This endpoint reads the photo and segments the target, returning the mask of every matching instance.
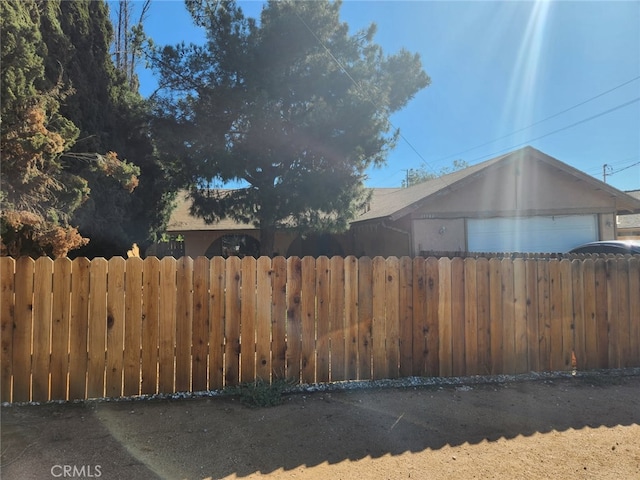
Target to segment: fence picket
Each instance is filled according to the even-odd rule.
[[[32,389],[32,401],[49,401],[50,348],[52,321],[52,295],[53,261],[46,257],[40,257],[35,261],[34,280],[33,326]]]
[[[411,258],[404,256],[399,259],[399,375],[402,377],[411,376],[413,371],[413,267],[413,263]]]
[[[413,306],[411,323],[412,321],[412,375],[417,376],[422,376],[427,375],[427,356],[428,352],[427,345],[427,301],[426,259],[419,257],[413,259],[412,266],[412,290]]]
[[[503,363],[501,373],[508,374],[512,374],[516,373],[516,341],[514,281],[514,261],[509,258],[501,260],[502,266],[502,293],[503,357]]]
[[[194,261],[189,257],[181,257],[177,263],[177,295],[176,318],[176,369],[175,388],[177,392],[191,391],[191,356],[192,340],[193,318],[193,273]]]
[[[85,258],[75,258],[72,263],[72,270],[70,330],[69,351],[69,399],[86,399],[86,380],[88,360],[87,353],[87,342],[90,284],[90,261]]]
[[[618,294],[617,307],[617,314],[615,320],[618,336],[613,339],[618,348],[617,354],[616,365],[620,368],[625,368],[631,366],[628,362],[631,353],[630,346],[630,337],[631,333],[630,322],[630,314],[629,309],[630,305],[629,282],[629,263],[627,259],[621,257],[616,260],[617,274],[617,290]],[[636,324],[638,320],[636,317]]]
[[[330,310],[330,260],[325,256],[320,256],[316,261],[317,328],[316,380],[319,382],[328,382],[330,378],[330,335],[331,331]]]
[[[447,258],[441,258],[438,260],[439,268],[439,300],[438,317],[439,347],[439,363],[440,367],[439,376],[449,376],[453,375],[453,362],[452,351],[453,347],[452,314],[452,283],[451,260]]]
[[[560,263],[562,295],[562,343],[560,356],[562,363],[560,369],[567,371],[572,369],[572,360],[574,344],[574,312],[573,308],[574,304],[573,299],[571,271],[571,261],[567,259],[563,259]]]
[[[299,382],[301,369],[300,365],[301,355],[301,259],[298,257],[290,257],[287,262],[287,304],[286,327],[287,348],[286,353],[286,378]]]
[[[585,348],[585,358],[583,363],[578,365],[585,369],[593,369],[598,368],[597,313],[596,306],[596,292],[595,265],[593,259],[586,259],[583,263],[583,298],[584,304],[583,309],[585,325],[584,326]]]
[[[451,285],[450,289],[451,315],[451,371],[454,376],[461,376],[465,374],[465,288],[464,259],[458,257],[451,260]]]
[[[345,282],[344,259],[341,257],[335,256],[330,259],[330,311],[329,315],[331,324],[330,329],[330,361],[331,369],[330,371],[331,381],[340,381],[346,379],[345,370],[345,339],[344,335],[345,327],[345,318],[344,314],[345,302]]]
[[[537,267],[538,312],[538,350],[539,366],[542,371],[547,371],[551,370],[551,361],[550,357],[551,347],[551,303],[550,292],[549,261],[539,261]]]
[[[70,329],[71,295],[71,284],[72,262],[67,258],[58,258],[54,263],[52,322],[51,357],[50,365],[51,373],[51,387],[50,400],[68,400],[69,341]]]
[[[13,346],[13,334],[15,319],[15,285],[14,281],[15,267],[16,262],[13,258],[7,257],[0,257],[0,340],[1,344],[0,357],[0,397],[2,402],[12,402],[12,368]]]
[[[184,285],[186,282],[184,268],[181,259],[177,261],[172,257],[165,257],[160,260],[160,277],[159,290],[160,302],[158,308],[158,325],[157,329],[158,345],[158,393],[167,393],[185,390],[177,385],[177,367],[178,359],[181,355],[180,349],[184,347],[177,345],[177,332],[182,329],[184,302],[182,298],[186,294]],[[149,373],[154,366],[155,359],[150,359]],[[178,310],[178,302],[180,302],[180,310]]]
[[[176,322],[177,308],[177,290],[176,286],[177,272],[176,258],[171,257],[163,257],[160,261],[159,307],[158,330],[158,393],[170,393],[175,391]]]
[[[13,355],[12,360],[13,372],[13,401],[18,402],[31,401],[31,351],[33,314],[34,261],[28,257],[21,257],[16,260],[15,287],[15,304],[13,340]]]
[[[223,389],[224,383],[225,321],[225,293],[226,263],[224,258],[220,257],[214,257],[211,261],[210,269],[209,314],[209,322],[210,326],[209,335],[209,389]]]
[[[123,378],[125,311],[125,260],[120,257],[112,257],[108,263],[107,306],[107,326],[106,397],[120,397],[123,393]]]
[[[358,260],[358,365],[358,379],[372,379],[372,330],[373,308],[372,283],[372,263],[370,257],[363,257]]]
[[[475,263],[476,271],[477,319],[477,374],[485,375],[491,373],[491,349],[490,294],[490,277],[489,260],[486,258],[478,258]]]
[[[301,353],[302,373],[302,383],[315,383],[316,357],[316,287],[315,258],[306,255],[302,260],[301,268],[302,279],[301,302],[301,329],[302,349]]]
[[[358,293],[359,289],[358,284],[358,264],[357,259],[353,256],[349,256],[344,259],[345,289],[345,372],[346,379],[357,379],[358,363]]]
[[[558,260],[554,259],[549,262],[550,318],[550,370],[554,371],[561,370],[563,365],[562,345],[563,321],[563,294],[560,264]]]
[[[513,292],[514,312],[514,353],[515,355],[513,368],[515,373],[526,373],[528,370],[528,331],[527,327],[528,323],[527,318],[527,281],[525,260],[521,258],[513,259],[513,266],[514,288]]]
[[[386,283],[385,287],[386,303],[386,316],[385,320],[386,342],[387,375],[396,378],[399,374],[399,359],[400,355],[399,348],[399,296],[400,290],[399,281],[400,277],[399,260],[397,257],[389,257],[386,261]]]
[[[494,375],[503,373],[503,327],[502,284],[502,265],[500,259],[492,257],[489,261],[490,315],[490,327],[491,337],[490,341],[491,347],[491,357],[490,374]]]
[[[372,291],[373,307],[372,328],[373,352],[372,363],[373,379],[382,379],[388,377],[388,368],[385,343],[386,331],[385,323],[386,313],[386,300],[385,296],[386,284],[386,268],[385,259],[381,257],[374,257],[372,264]]]
[[[256,309],[257,313],[256,322],[256,377],[268,383],[271,379],[271,350],[272,346],[271,339],[272,313],[271,299],[272,297],[272,272],[271,259],[268,257],[260,257],[257,261],[257,294]]]
[[[438,313],[439,309],[440,284],[439,261],[435,258],[428,258],[425,265],[426,267],[425,274],[427,290],[426,291],[426,323],[425,327],[427,339],[427,366],[426,375],[438,376],[440,372],[439,342],[440,344],[439,319]]]
[[[241,355],[241,382],[252,382],[256,380],[255,369],[255,347],[256,341],[255,337],[256,299],[256,259],[250,256],[241,259],[242,278],[241,287],[241,345],[240,349]]]
[[[286,336],[286,324],[287,308],[286,297],[287,275],[287,260],[283,257],[275,257],[272,262],[272,290],[273,294],[272,307],[272,379],[287,379],[285,368],[287,351]]]
[[[194,260],[193,273],[193,316],[192,339],[191,343],[192,347],[192,391],[204,391],[208,389],[208,383],[207,362],[209,351],[208,345],[209,341],[209,276],[210,260],[206,257],[199,257]]]
[[[537,262],[531,258],[525,261],[525,268],[526,284],[525,289],[526,313],[525,311],[526,319],[527,353],[527,371],[539,371],[540,367],[538,341],[539,343],[539,328],[538,319],[539,315],[537,297],[538,297]]]
[[[574,357],[576,364],[571,366],[584,371],[586,364],[586,320],[584,308],[585,307],[584,290],[584,274],[583,267],[585,262],[576,259],[571,262],[571,278],[572,282],[571,289],[573,296],[573,351],[576,353]]]
[[[157,393],[159,326],[159,318],[160,266],[159,259],[153,257],[149,257],[143,260],[143,279],[144,283],[142,301],[142,328],[141,332],[142,338],[142,360],[141,369],[142,373],[141,394],[153,394]]]
[[[87,398],[101,398],[105,396],[106,350],[107,308],[107,261],[103,258],[96,258],[90,264],[90,288],[88,330],[88,343],[87,347],[88,353],[87,380]]]
[[[230,257],[226,259],[225,298],[225,363],[224,380],[225,386],[232,386],[238,384],[240,371],[240,318],[241,312],[240,308],[241,262],[238,257]]]
[[[607,282],[607,264],[606,260],[602,258],[597,258],[595,262],[596,300],[596,323],[597,337],[598,359],[598,368],[614,368],[609,363],[609,346],[608,305]]]
[[[464,356],[465,364],[464,369],[466,375],[475,375],[479,373],[478,336],[478,315],[477,272],[477,260],[472,258],[467,258],[463,260],[464,268],[464,285],[465,289],[464,296]]]
[[[123,392],[125,396],[138,395],[141,390],[141,363],[142,359],[141,342],[143,315],[142,305],[143,291],[143,271],[144,265],[143,260],[137,257],[127,259],[125,267],[125,315],[124,358],[123,372],[124,381]]]

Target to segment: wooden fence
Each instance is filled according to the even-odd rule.
[[[3,402],[64,400],[217,389],[256,379],[288,378],[306,383],[413,376],[455,376],[640,366],[640,271],[638,257],[578,260],[560,259],[413,258],[250,258],[131,258],[56,260],[0,257],[1,397]]]

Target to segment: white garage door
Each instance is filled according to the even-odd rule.
[[[580,244],[598,240],[597,223],[596,215],[574,215],[570,216],[558,216],[548,217],[544,216],[505,218],[467,219],[467,235],[468,251],[475,252],[523,252],[556,253],[565,252]]]

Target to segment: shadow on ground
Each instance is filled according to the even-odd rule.
[[[99,466],[101,478],[166,479],[197,479],[239,476],[337,463],[441,448],[548,432],[640,424],[640,376],[615,377],[587,376],[552,380],[473,385],[467,384],[396,389],[323,392],[290,395],[277,407],[251,409],[228,397],[193,399],[8,407],[2,409],[2,479],[55,478],[51,469],[56,465]]]

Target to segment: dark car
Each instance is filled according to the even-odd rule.
[[[636,255],[640,255],[640,242],[634,241],[596,241],[584,244],[572,249],[567,253],[584,254],[620,254],[624,255],[629,254]]]

